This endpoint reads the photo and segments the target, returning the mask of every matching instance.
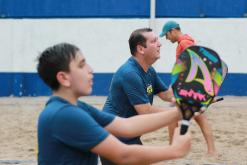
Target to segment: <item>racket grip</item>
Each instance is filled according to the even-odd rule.
[[[180,135],[183,135],[187,133],[189,125],[189,121],[187,120],[182,120],[180,131]]]
[[[214,101],[216,102],[223,101],[225,99],[222,97],[218,98]]]

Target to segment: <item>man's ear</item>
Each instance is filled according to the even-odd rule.
[[[70,81],[68,73],[60,71],[61,72],[58,72],[56,76],[57,80],[61,86],[70,87],[71,84]]]
[[[141,45],[137,45],[137,52],[141,53],[139,54],[144,54],[144,47]]]

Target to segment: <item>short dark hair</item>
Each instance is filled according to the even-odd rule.
[[[60,86],[56,76],[59,71],[69,71],[69,65],[71,61],[71,60],[75,58],[77,52],[80,51],[79,48],[74,45],[67,43],[62,43],[49,47],[42,52],[39,56],[37,60],[38,60],[37,70],[39,75],[44,82],[53,90],[57,90]]]
[[[178,27],[174,29],[181,31],[181,28],[180,27]]]
[[[150,32],[153,30],[150,28],[140,28],[142,29],[138,29],[132,32],[129,39],[129,44],[131,55],[132,53],[133,57],[137,49],[137,45],[141,45],[145,47],[146,47],[146,39],[143,35],[144,32]]]

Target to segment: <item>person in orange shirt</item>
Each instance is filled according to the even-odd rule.
[[[174,21],[169,21],[164,24],[161,34],[160,32],[160,37],[164,37],[165,36],[167,40],[169,40],[173,43],[178,43],[176,50],[176,60],[178,59],[181,54],[186,48],[190,46],[195,45],[195,42],[193,38],[186,34],[183,34],[178,23]],[[210,125],[205,114],[201,114],[201,115],[194,117],[195,120],[200,127],[207,144],[207,150],[208,148],[207,154],[211,156],[216,156],[216,150],[214,142],[214,139],[211,126]],[[169,138],[170,144],[172,143],[172,139],[174,131],[174,130],[177,126],[177,122],[169,126],[168,131],[169,129]]]

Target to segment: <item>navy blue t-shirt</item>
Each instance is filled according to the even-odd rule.
[[[148,103],[152,104],[154,95],[166,90],[168,89],[165,84],[161,80],[153,67],[150,67],[146,73],[136,60],[131,56],[126,63],[121,66],[113,76],[108,97],[104,106],[103,111],[122,117],[126,118],[131,117],[137,115],[137,113],[134,107],[135,105]],[[128,139],[124,138],[119,138],[123,143],[131,144],[140,143],[139,137],[135,138]]]
[[[46,105],[45,109],[40,114],[38,122],[38,165],[97,165],[97,155],[89,151],[105,139],[109,134],[103,127],[104,127],[114,120],[114,115],[102,112],[91,106],[78,100],[77,106],[70,103],[63,99],[59,97],[54,96],[49,99]]]

